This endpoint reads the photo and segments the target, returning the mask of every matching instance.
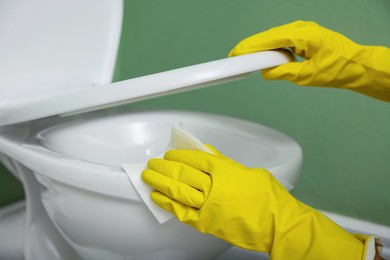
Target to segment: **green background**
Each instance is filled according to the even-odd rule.
[[[314,207],[384,224],[390,226],[390,104],[344,90],[321,88],[300,87],[284,81],[265,81],[257,74],[247,79],[213,87],[137,103],[130,106],[135,108],[146,107],[203,111],[237,117],[257,122],[281,131],[294,138],[303,147],[304,161],[300,181],[292,193],[299,199]],[[272,1],[250,0],[237,1],[215,0],[199,0],[195,1],[173,0],[160,1],[139,0],[125,2],[125,12],[123,30],[115,76],[116,81],[199,63],[224,58],[232,47],[243,38],[272,27],[298,20],[310,20],[343,34],[360,44],[390,46],[390,0],[364,0],[346,1],[334,0],[288,1],[276,0]],[[23,197],[21,185],[4,169],[0,167],[0,205]]]

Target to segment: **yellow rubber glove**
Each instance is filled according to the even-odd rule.
[[[190,225],[203,233],[211,234],[232,244],[243,248],[260,252],[269,252],[272,259],[362,259],[364,252],[364,243],[344,230],[322,214],[297,200],[265,169],[250,169],[218,153],[214,155],[205,152],[184,150],[175,150],[165,153],[164,159],[151,159],[148,163],[148,169],[143,172],[142,177],[144,181],[155,189],[151,194],[152,200],[162,208],[172,213],[181,221]]]
[[[373,46],[365,46],[357,44],[340,34],[320,26],[313,22],[297,21],[289,24],[273,28],[264,32],[254,35],[245,39],[232,49],[228,56],[233,56],[273,49],[284,48],[289,48],[296,54],[304,58],[304,62],[292,62],[269,69],[263,70],[263,76],[267,79],[284,79],[303,86],[323,86],[345,88],[352,90],[386,101],[390,101],[390,49],[385,47]]]

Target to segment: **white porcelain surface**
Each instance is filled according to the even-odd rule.
[[[85,259],[122,259],[126,257],[152,257],[156,259],[206,259],[213,257],[227,249],[229,245],[211,236],[205,235],[173,219],[164,224],[159,224],[139,199],[125,174],[118,164],[124,160],[128,162],[143,161],[158,154],[169,143],[170,125],[182,120],[203,141],[214,145],[227,155],[251,166],[266,167],[277,174],[279,179],[291,188],[297,179],[302,156],[299,146],[292,140],[283,134],[257,124],[231,118],[201,113],[179,112],[152,112],[123,113],[105,116],[103,112],[94,113],[72,122],[64,122],[57,124],[54,119],[37,121],[29,125],[14,127],[4,127],[0,129],[0,150],[16,162],[22,164],[35,173],[36,178],[45,188],[41,194],[41,200],[51,220],[75,251]],[[43,145],[37,143],[35,137],[38,132]]]
[[[26,260],[23,256],[23,225],[26,212],[25,211],[25,201],[22,200],[0,208],[0,259],[9,260]],[[222,254],[215,258],[212,259],[217,260],[257,260],[268,259],[268,255],[251,251],[244,250],[236,247],[232,247]],[[149,259],[142,258],[145,260],[151,260]]]

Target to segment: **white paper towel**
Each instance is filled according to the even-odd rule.
[[[146,169],[146,163],[139,163],[135,164],[123,163],[122,166],[126,173],[130,181],[143,201],[155,217],[159,223],[164,223],[173,217],[172,214],[164,210],[159,207],[151,200],[150,195],[153,189],[142,181],[141,175],[143,170]],[[158,157],[162,158],[164,153],[168,150],[176,149],[187,150],[198,150],[202,151],[211,152],[208,148],[204,146],[202,142],[197,138],[185,127],[183,123],[173,125],[171,133],[171,139],[169,144],[165,151]]]

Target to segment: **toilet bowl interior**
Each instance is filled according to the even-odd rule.
[[[299,145],[290,138],[272,129],[246,121],[229,117],[202,113],[173,111],[144,111],[135,113],[127,112],[105,116],[95,112],[87,116],[61,124],[55,125],[40,131],[36,136],[42,146],[54,151],[75,159],[117,168],[121,167],[122,163],[146,163],[148,159],[161,155],[166,149],[169,143],[173,124],[181,122],[187,126],[201,142],[210,144],[214,146],[226,155],[250,167],[260,167],[275,170],[284,166],[289,167],[294,164],[300,166],[302,154]],[[298,175],[294,166],[290,175]]]

